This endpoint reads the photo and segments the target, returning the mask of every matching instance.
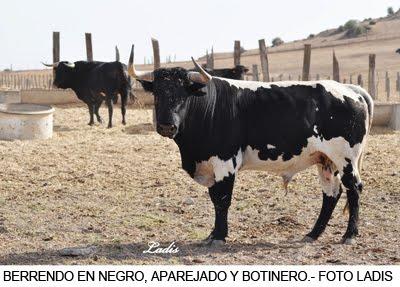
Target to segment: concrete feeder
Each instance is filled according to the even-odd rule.
[[[53,129],[53,115],[54,109],[50,106],[30,104],[22,104],[12,103],[10,104],[0,104],[0,140],[12,140],[17,139],[21,140],[40,139],[48,139],[52,137]]]

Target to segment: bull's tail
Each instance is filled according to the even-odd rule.
[[[374,103],[372,98],[368,93],[366,90],[359,86],[355,85],[348,84],[347,86],[355,92],[362,96],[367,106],[368,111],[368,115],[366,131],[366,137],[364,141],[365,143],[357,164],[358,166],[359,173],[361,173],[362,169],[365,152],[367,145],[367,136],[368,136],[371,129],[372,125],[374,110]],[[349,209],[349,205],[348,201],[347,201],[343,210],[344,214],[348,213]]]

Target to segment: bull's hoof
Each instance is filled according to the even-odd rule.
[[[126,121],[122,121],[122,124],[125,125],[126,125]]]
[[[112,128],[112,124],[108,124],[107,128]]]
[[[355,242],[355,238],[343,238],[341,242],[343,244],[347,245],[351,245],[355,244],[356,240]]]
[[[88,124],[89,126],[93,126],[94,124],[94,122],[89,122]]]
[[[103,120],[100,118],[97,119],[98,123],[103,124]]]
[[[210,234],[207,238],[202,241],[201,244],[203,246],[205,246],[213,248],[217,248],[221,247],[226,244],[225,240],[220,240],[213,238],[214,237]]]
[[[305,236],[301,241],[301,242],[306,243],[311,243],[316,241],[317,240],[313,238],[308,236]]]

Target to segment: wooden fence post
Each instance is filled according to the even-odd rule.
[[[333,80],[338,81],[336,82],[340,82],[340,81],[339,64],[335,54],[335,51],[333,51]]]
[[[398,91],[400,96],[400,73],[400,72],[397,72],[396,85],[396,91]]]
[[[370,54],[369,57],[369,65],[368,84],[368,91],[372,98],[375,99],[376,99],[376,82],[375,67],[375,63],[376,55],[374,54]]]
[[[240,57],[241,55],[240,42],[239,40],[235,40],[234,43],[234,66],[240,65]]]
[[[304,54],[303,63],[302,80],[305,81],[309,81],[310,79],[310,71],[311,53],[311,44],[305,44],[304,47]]]
[[[160,52],[159,43],[157,39],[153,38],[151,38],[153,50],[154,68],[155,69],[157,69],[161,67],[160,58]]]
[[[86,50],[87,56],[87,61],[93,61],[93,57],[92,42],[92,38],[91,33],[85,33]]]
[[[59,62],[60,60],[60,32],[53,32],[53,63]],[[55,74],[55,70],[53,68],[53,75]]]
[[[316,76],[316,80],[319,81],[320,79],[320,74],[317,74]]]
[[[363,83],[362,76],[360,73],[357,78],[357,84],[362,87],[363,87]]]
[[[349,80],[349,83],[352,84],[353,84],[353,80],[352,75],[351,73]]]
[[[390,80],[388,71],[386,71],[385,78],[385,87],[387,98],[388,103],[390,99]]]
[[[116,60],[118,63],[120,61],[120,57],[119,50],[117,46],[115,46]]]
[[[253,81],[259,81],[258,68],[257,64],[253,64],[252,67],[252,71],[253,75],[252,78],[253,76]]]
[[[267,51],[265,43],[265,39],[260,39],[259,42],[259,50],[261,65],[262,72],[263,76],[263,80],[264,82],[268,82],[270,81],[269,68]]]
[[[213,46],[211,47],[210,62],[209,61],[210,65],[209,68],[212,69],[214,69],[214,55]]]
[[[288,76],[288,80],[291,81],[292,79],[292,77],[290,73]]]
[[[234,66],[240,65],[241,49],[240,42],[239,40],[235,40],[234,45]],[[243,80],[243,75],[241,75],[241,79]]]
[[[160,52],[159,43],[157,39],[153,38],[151,38],[153,50],[154,68],[154,69],[158,69],[161,67],[160,56]],[[156,121],[156,113],[155,108],[154,106],[152,110],[153,118],[153,126],[155,129],[157,124]]]

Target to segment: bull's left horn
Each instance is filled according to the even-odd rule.
[[[134,66],[133,62],[134,58],[134,45],[132,45],[131,51],[128,64],[128,74],[132,77],[136,79],[151,82],[154,80],[154,72],[152,71],[148,72],[144,71],[137,71]]]
[[[49,64],[42,62],[41,62],[44,66],[49,67],[57,68],[57,67],[59,64],[59,62],[53,63],[54,64]]]
[[[205,71],[194,59],[195,58],[191,57],[195,67],[199,72],[199,75],[195,75],[198,74],[198,73],[192,73],[194,72],[189,73],[189,77],[190,77],[192,81],[199,82],[203,83],[204,84],[208,83],[212,78],[212,76]],[[199,76],[201,77],[198,77]]]

